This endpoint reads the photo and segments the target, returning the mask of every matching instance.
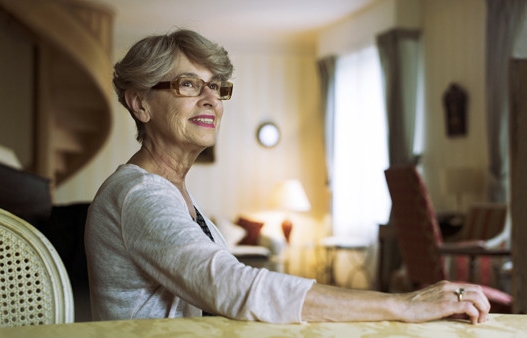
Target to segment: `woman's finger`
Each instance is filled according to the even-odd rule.
[[[481,287],[477,285],[467,284],[454,284],[455,290],[453,291],[454,301],[460,302],[461,309],[470,319],[471,323],[480,323],[486,321],[488,317],[488,313],[490,309],[490,304]]]

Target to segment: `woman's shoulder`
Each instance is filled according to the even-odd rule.
[[[116,193],[121,194],[126,194],[132,190],[148,190],[152,191],[161,190],[167,190],[171,191],[174,190],[174,186],[168,181],[162,177],[151,173],[136,165],[132,164],[122,164],[105,181],[100,188],[98,194],[103,194],[107,193],[114,194]]]
[[[135,184],[139,182],[143,183],[158,184],[162,184],[170,187],[170,182],[164,178],[158,175],[149,172],[139,166],[132,164],[121,164],[114,173],[108,177],[107,181],[126,182],[131,182]]]

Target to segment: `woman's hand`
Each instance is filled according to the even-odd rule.
[[[407,305],[406,311],[404,311],[403,320],[409,322],[421,322],[441,318],[455,316],[468,317],[472,324],[481,323],[487,320],[490,308],[490,304],[483,292],[481,286],[470,284],[454,283],[443,281],[423,289],[406,294],[401,294]]]
[[[451,317],[469,318],[472,324],[485,322],[490,309],[490,305],[481,288],[477,285],[454,283],[443,281],[411,293],[396,294],[384,293],[373,291],[353,290],[317,284],[306,294],[302,315],[303,320],[314,322],[327,321],[373,321],[394,320],[408,322],[422,322]]]

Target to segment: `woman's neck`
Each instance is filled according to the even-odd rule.
[[[184,187],[185,178],[191,165],[187,165],[185,159],[177,159],[167,153],[157,150],[159,148],[149,144],[143,143],[141,149],[131,157],[128,163],[135,164],[141,167],[147,171],[156,174],[165,178],[174,184],[180,189]]]
[[[140,150],[132,156],[128,163],[137,165],[149,172],[163,177],[172,183],[181,193],[186,202],[189,213],[194,220],[196,216],[193,204],[189,194],[186,188],[185,181],[186,174],[190,168],[190,166],[181,165],[169,157],[159,153],[160,152],[155,151],[155,148],[151,149],[148,145],[143,144]]]

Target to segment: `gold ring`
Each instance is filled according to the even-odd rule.
[[[455,293],[458,299],[458,302],[461,302],[462,301],[465,290],[463,288],[459,288],[453,293]]]

